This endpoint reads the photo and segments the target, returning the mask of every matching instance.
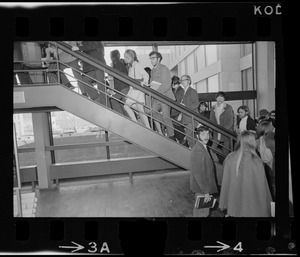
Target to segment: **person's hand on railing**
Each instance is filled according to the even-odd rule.
[[[177,121],[181,121],[182,119],[182,113],[180,113],[177,117]]]
[[[115,95],[117,93],[113,90],[109,89],[107,89],[107,94],[111,96]]]
[[[236,127],[235,130],[236,134],[239,135],[240,133],[240,129]]]
[[[53,60],[53,59],[51,56],[50,58],[44,57],[45,58],[41,58],[42,63],[42,67],[44,68],[49,67],[49,62]]]
[[[150,87],[151,86],[147,83],[143,81],[142,80],[141,85],[144,86]]]
[[[79,47],[77,46],[72,46],[72,51],[78,51],[79,49]]]

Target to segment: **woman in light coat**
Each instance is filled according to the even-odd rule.
[[[145,101],[145,93],[130,86],[130,88],[127,94],[127,98],[125,102],[124,108],[132,120],[137,121],[135,114],[131,107],[135,108],[139,112],[139,116],[143,123],[147,128],[150,128],[149,121],[144,109]],[[129,68],[128,72],[128,76],[136,80],[142,84],[140,85],[147,85],[149,80],[149,75],[140,64],[138,61],[135,51],[129,49],[125,51],[124,58],[125,62],[128,64]]]
[[[271,217],[271,202],[272,200],[270,191],[265,173],[263,162],[258,156],[256,152],[256,146],[255,135],[251,132],[247,131],[243,131],[240,135],[236,146],[237,150],[233,152],[226,157],[225,161],[220,198],[219,208],[222,210],[226,209],[229,216],[238,217]]]

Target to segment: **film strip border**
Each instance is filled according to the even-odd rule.
[[[127,253],[131,251],[144,253],[161,252],[172,254],[241,253],[261,254],[268,253],[285,253],[296,254],[295,231],[295,220],[288,217],[283,209],[276,211],[276,219],[204,219],[87,219],[82,218],[78,219],[18,219],[8,218],[10,222],[1,221],[3,231],[7,232],[1,251],[14,249],[18,252],[46,251],[59,251],[87,253],[117,253]],[[100,6],[69,6],[39,8],[32,10],[16,8],[0,16],[1,24],[5,24],[7,20],[12,22],[14,28],[2,26],[2,32],[12,40],[30,41],[35,40],[60,40],[67,39],[96,40],[100,38],[104,40],[158,40],[178,41],[187,40],[194,40],[214,42],[255,41],[274,40],[282,58],[282,8],[280,3],[237,3],[231,4],[207,3],[200,4],[125,6],[108,5]],[[278,63],[276,67],[279,77],[276,82],[283,82],[283,64]],[[277,189],[285,189],[287,184],[286,180]],[[279,197],[279,202],[286,199],[284,194]],[[286,109],[280,106],[279,112],[285,113]],[[286,203],[282,203],[281,207],[287,207]],[[286,169],[285,162],[281,167]],[[226,249],[222,250],[224,245]]]
[[[35,37],[37,32],[40,39],[47,38],[59,40],[64,37],[69,38],[75,37],[92,39],[97,37],[106,38],[110,38],[110,40],[129,40],[132,38],[139,38],[139,40],[147,40],[150,38],[153,40],[181,40],[185,38],[201,40],[242,40],[265,40],[274,39],[282,37],[281,22],[282,6],[278,3],[265,4],[260,3],[254,4],[236,3],[234,7],[230,4],[205,3],[207,4],[188,4],[176,5],[172,4],[139,6],[141,5],[117,6],[67,6],[40,8],[31,11],[29,15],[27,9],[15,9],[13,13],[15,28],[15,38],[24,40]]]
[[[90,219],[71,219],[62,220],[52,219],[40,220],[37,222],[30,222],[27,220],[18,220],[15,222],[14,229],[15,238],[14,245],[18,251],[45,251],[45,249],[58,252],[63,251],[67,252],[90,253],[109,253],[113,254],[142,253],[152,254],[157,253],[166,254],[215,254],[219,252],[223,254],[296,254],[296,231],[295,222],[291,222],[291,227],[290,234],[285,234],[284,237],[276,237],[276,233],[280,233],[280,228],[276,227],[276,222],[265,219],[244,219],[236,220],[229,218],[224,220],[216,219],[201,220],[187,218],[185,219],[139,219],[121,220],[108,218],[104,220]]]

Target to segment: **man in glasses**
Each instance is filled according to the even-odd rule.
[[[199,104],[199,101],[197,91],[191,87],[192,81],[191,82],[191,77],[188,75],[183,75],[181,78],[181,86],[182,84],[184,90],[184,94],[181,103],[183,105],[196,113],[197,113]],[[195,141],[193,137],[194,132],[195,128],[197,128],[198,123],[195,119],[193,122],[192,117],[184,114],[183,113],[181,122],[186,126],[186,139],[188,143],[190,148],[193,148]]]
[[[172,90],[171,81],[171,75],[169,69],[165,65],[161,64],[162,56],[158,51],[152,51],[149,55],[152,66],[153,64],[153,69],[151,70],[151,74],[150,85],[154,81],[161,84],[157,90],[160,93],[173,100],[176,100]],[[168,137],[175,141],[174,133],[174,129],[173,124],[170,118],[170,109],[171,109],[169,105],[162,102],[157,99],[153,99],[152,106],[153,111],[155,111],[152,116],[156,119],[154,122],[157,129],[160,134],[163,134],[161,127],[160,122],[164,123],[166,126]],[[158,112],[162,112],[161,116]]]

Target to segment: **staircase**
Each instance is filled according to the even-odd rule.
[[[140,124],[135,122],[111,109],[73,91],[58,83],[54,84],[24,85],[14,87],[14,109],[27,109],[48,107],[59,108],[101,127],[151,152],[155,155],[160,157],[187,170],[191,170],[190,157],[190,150],[184,146],[177,143]],[[143,87],[136,81],[108,66],[102,63],[96,59],[84,53],[78,51],[74,52],[71,50],[70,46],[62,42],[51,42],[57,47],[83,61],[92,65],[96,68],[105,72],[111,76],[124,82],[138,90],[142,91],[149,96],[167,104],[172,108],[175,108],[195,121],[207,126],[212,130],[226,136],[230,139],[232,152],[234,142],[236,138],[235,134],[212,122],[208,119],[194,112],[159,93],[147,87]],[[216,163],[217,169],[217,176],[221,176],[222,165]],[[58,69],[57,72],[63,72]]]
[[[59,84],[54,86],[52,85],[35,86],[27,87],[23,86],[14,88],[14,95],[24,95],[25,103],[20,103],[14,102],[14,109],[28,109],[49,106],[57,107],[105,129],[153,153],[185,169],[190,170],[190,150],[187,148],[159,134],[152,130],[145,127],[140,124],[133,121],[108,108],[89,99]]]

